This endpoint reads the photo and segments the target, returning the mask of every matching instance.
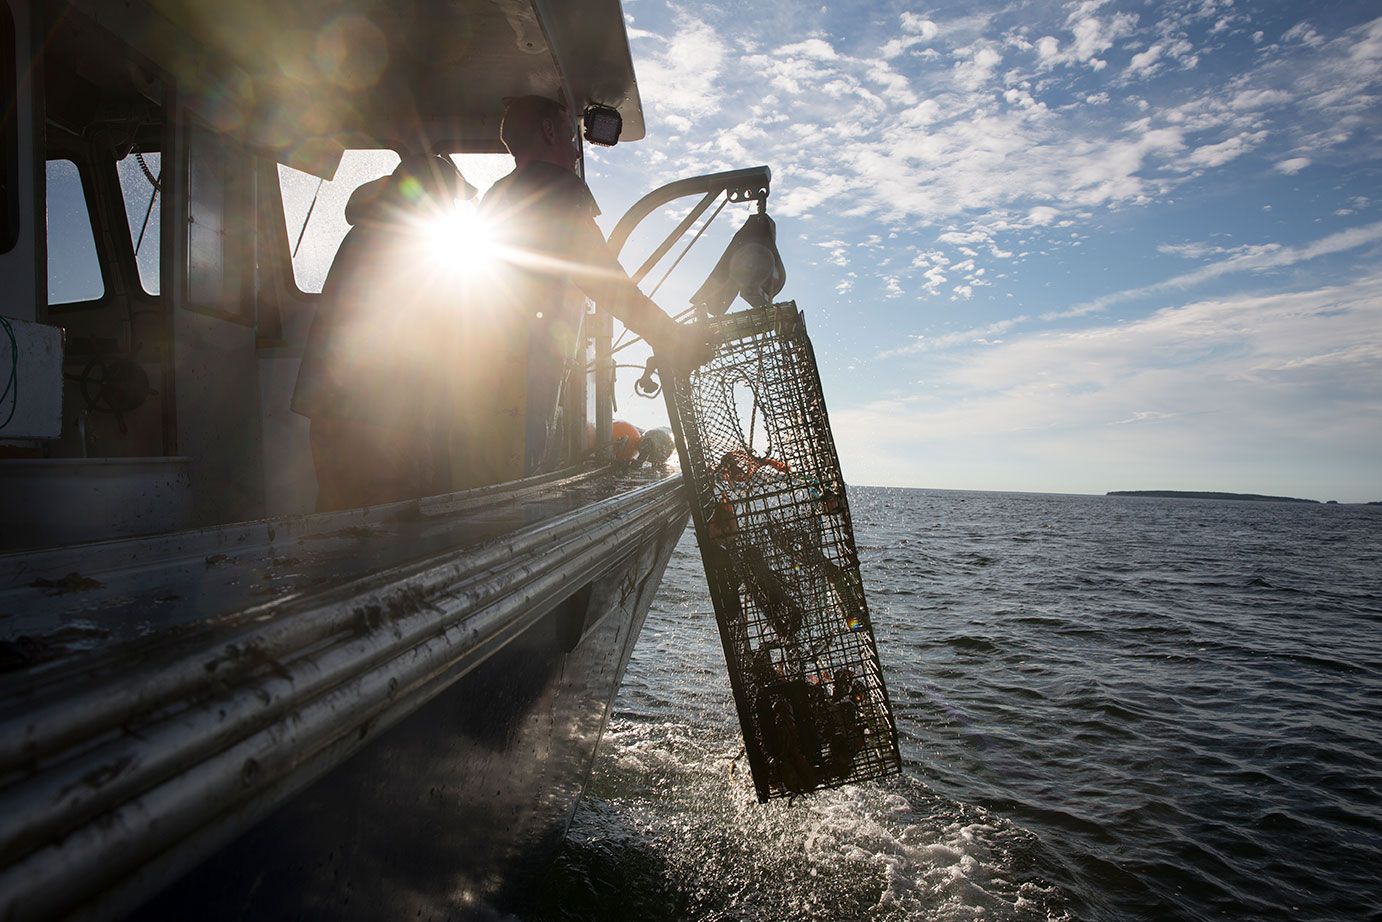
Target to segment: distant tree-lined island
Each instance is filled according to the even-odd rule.
[[[1319,500],[1290,497],[1243,493],[1203,491],[1151,490],[1129,490],[1125,491],[1110,491],[1105,495],[1189,499],[1199,499],[1309,503],[1318,504]]]

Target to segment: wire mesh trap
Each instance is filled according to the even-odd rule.
[[[849,507],[810,340],[795,302],[785,302],[704,320],[719,343],[714,359],[688,375],[672,377],[665,393],[684,473],[691,489],[693,516],[759,802],[876,778],[901,771],[897,735],[881,670],[860,573]]]

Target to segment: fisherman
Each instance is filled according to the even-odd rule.
[[[710,358],[710,348],[702,336],[675,322],[636,287],[614,256],[594,219],[601,212],[578,170],[580,151],[578,126],[561,103],[539,96],[520,96],[509,101],[501,126],[501,140],[515,160],[515,170],[495,183],[486,195],[480,212],[498,232],[506,260],[513,272],[508,303],[528,319],[526,472],[533,473],[541,466],[561,386],[582,346],[583,305],[563,296],[564,283],[570,282],[650,344],[661,367],[695,367]]]
[[[330,511],[429,495],[447,489],[437,417],[444,390],[440,377],[448,364],[434,333],[451,294],[440,284],[419,283],[418,254],[430,220],[473,191],[449,160],[428,154],[405,157],[391,175],[363,185],[353,193],[344,215],[351,226],[329,271],[306,344],[291,405],[294,412],[311,418],[310,442],[318,484],[317,511]]]

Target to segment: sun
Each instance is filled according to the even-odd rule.
[[[429,220],[424,229],[427,248],[434,263],[449,274],[475,277],[491,271],[499,254],[499,249],[492,225],[471,202],[456,202],[442,214]]]

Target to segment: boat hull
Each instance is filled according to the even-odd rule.
[[[0,570],[12,577],[3,599],[25,613],[11,621],[34,633],[5,642],[32,659],[0,679],[0,917],[12,920],[63,918],[458,918],[518,908],[559,845],[585,782],[627,659],[688,513],[678,478],[624,480],[596,471],[350,513],[0,557]],[[76,621],[103,625],[105,643],[64,646]],[[152,621],[148,599],[173,598],[171,615]],[[274,601],[243,607],[267,586],[284,593]],[[290,579],[277,569],[296,554]],[[234,553],[205,554],[212,546],[235,547]],[[217,591],[193,592],[199,579]]]
[[[588,604],[581,593],[570,597],[439,695],[134,914],[134,918],[268,919],[444,919],[518,910],[555,856],[582,791],[625,666],[677,536],[669,531],[663,539],[615,566],[596,582],[591,626],[570,650],[572,610]]]

